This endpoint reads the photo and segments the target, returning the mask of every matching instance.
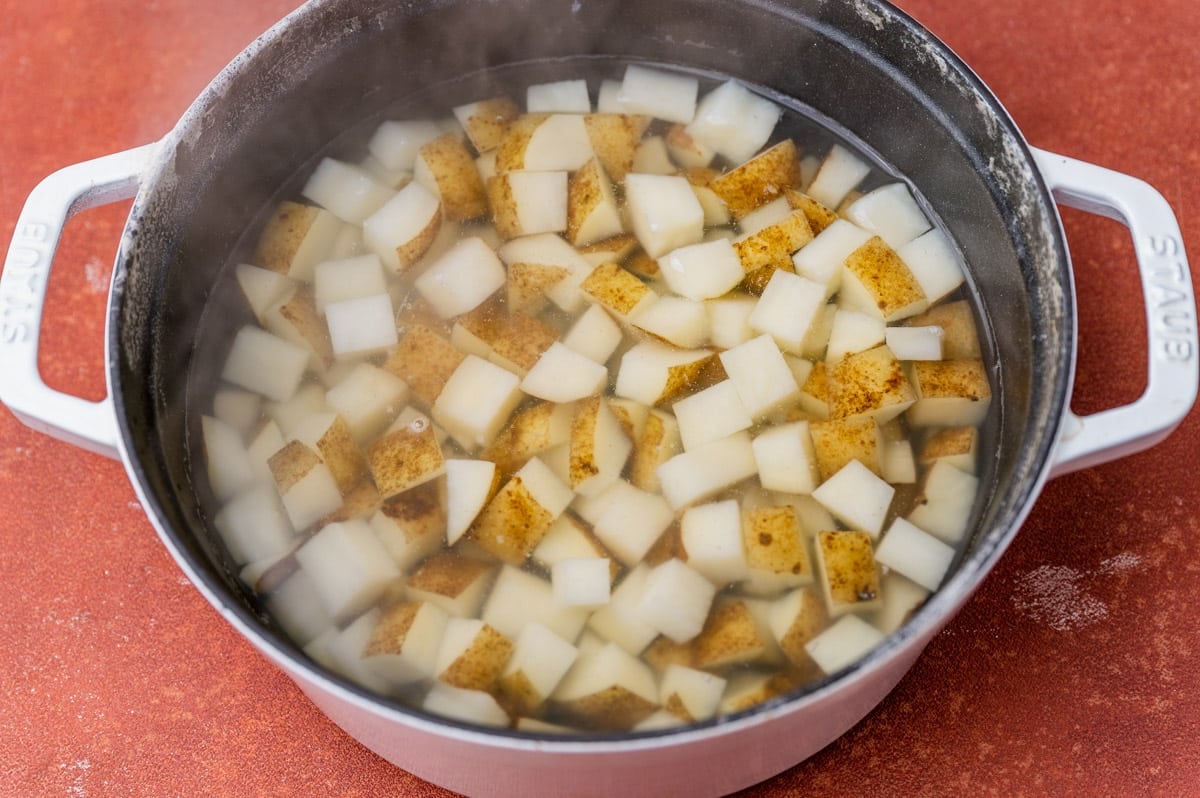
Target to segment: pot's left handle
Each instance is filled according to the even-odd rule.
[[[118,429],[110,396],[95,402],[52,389],[43,382],[38,367],[40,328],[49,274],[62,231],[71,217],[83,210],[133,197],[158,145],[151,144],[68,166],[46,177],[30,194],[19,216],[0,279],[0,399],[24,425],[106,456],[117,458]]]

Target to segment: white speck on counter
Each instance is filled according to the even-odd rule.
[[[1029,619],[1045,624],[1057,631],[1069,631],[1097,623],[1108,616],[1108,608],[1104,603],[1089,593],[1082,583],[1085,574],[1070,567],[1045,565],[1031,571],[1018,578],[1016,591],[1012,599],[1016,610]]]
[[[1113,574],[1125,571],[1138,569],[1142,562],[1142,558],[1138,555],[1126,552],[1114,556],[1103,561],[1100,565],[1099,572],[1106,575]]]
[[[105,293],[108,289],[110,277],[108,269],[102,261],[96,257],[90,257],[85,264],[85,276],[89,289],[95,293]]]

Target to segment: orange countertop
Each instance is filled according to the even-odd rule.
[[[1194,411],[1172,438],[1147,452],[1052,481],[999,566],[898,687],[864,722],[819,754],[745,795],[1200,795],[1200,630],[1194,605],[1200,597],[1200,482],[1195,475],[1200,428]],[[374,756],[325,719],[284,676],[241,639],[194,590],[160,544],[119,464],[37,434],[0,409],[0,607],[0,796],[322,795],[448,795]],[[995,90],[1032,144],[1140,176],[1161,190],[1176,212],[1193,255],[1200,252],[1200,41],[1195,0],[1134,4],[1112,0],[905,0],[899,4],[946,41]],[[296,5],[296,0],[4,1],[0,32],[0,242],[8,244],[21,203],[39,179],[61,166],[150,142],[165,133],[213,75],[257,34]],[[1080,339],[1075,409],[1086,413],[1135,399],[1146,382],[1145,325],[1128,233],[1114,222],[1066,211],[1079,295]],[[52,277],[41,366],[49,384],[96,399],[104,394],[103,317],[111,261],[128,203],[83,213],[69,228]]]

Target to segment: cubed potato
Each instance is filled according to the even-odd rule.
[[[414,167],[414,181],[421,185],[440,200],[441,209],[446,218],[456,221],[474,219],[487,215],[488,205],[486,190],[473,156],[464,143],[454,134],[446,133],[420,147]]]
[[[824,603],[812,585],[789,591],[772,603],[768,615],[768,622],[780,647],[789,661],[802,668],[808,666],[812,661],[805,647],[818,633],[828,626],[829,615]]]
[[[383,369],[403,380],[410,388],[414,397],[427,407],[432,406],[450,378],[467,356],[433,329],[422,324],[415,324],[409,327],[383,365]]]
[[[318,314],[323,314],[327,305],[335,302],[386,293],[387,286],[380,258],[375,253],[342,259],[322,261],[315,266],[313,282],[313,297]]]
[[[406,573],[418,563],[441,548],[445,538],[446,515],[438,495],[437,485],[431,481],[418,487],[404,492],[382,502],[370,518],[369,525],[399,569]]]
[[[754,420],[745,407],[733,382],[727,379],[679,400],[674,404],[673,409],[679,428],[684,451],[691,451],[711,442],[750,428]]]
[[[794,376],[779,348],[770,335],[761,335],[722,352],[719,356],[721,362],[743,405],[752,418],[759,419],[798,397],[799,389]]]
[[[451,332],[451,343],[468,353],[477,355],[519,375],[527,374],[543,354],[558,338],[557,330],[545,322],[519,311],[506,312],[498,303],[488,302],[458,318]]]
[[[446,551],[438,551],[421,562],[405,582],[405,594],[409,599],[428,603],[438,607],[451,616],[461,618],[473,618],[477,616],[497,574],[497,567],[492,563],[465,557]]]
[[[658,258],[673,250],[700,242],[703,237],[704,213],[688,181],[681,176],[630,173],[624,180],[626,204],[632,229],[647,254],[653,258]]]
[[[880,532],[895,491],[893,487],[885,482],[857,460],[852,460],[815,490],[811,496],[837,518],[851,528],[864,531],[875,538]]]
[[[551,569],[551,578],[555,599],[561,606],[593,609],[606,605],[610,599],[611,561],[607,558],[568,558],[556,562]]]
[[[610,179],[598,158],[592,158],[572,175],[568,186],[566,231],[568,240],[576,247],[582,247],[623,234],[624,228],[620,208]]]
[[[500,560],[512,565],[519,565],[525,561],[556,520],[566,508],[575,494],[539,458],[533,457],[505,483],[480,513],[466,535]]]
[[[794,270],[792,255],[813,239],[813,234],[806,217],[799,211],[791,211],[780,221],[767,225],[752,233],[744,234],[734,241],[733,246],[748,278],[760,269],[765,271],[767,280],[772,269],[782,269],[789,272]]]
[[[709,615],[701,632],[692,642],[691,648],[693,667],[708,670],[759,661],[771,652],[774,646],[769,629],[765,629],[750,610],[745,599],[734,598],[717,604]]]
[[[569,462],[569,484],[574,491],[585,496],[595,496],[619,479],[633,447],[632,442],[622,428],[619,421],[606,400],[597,395],[583,400],[577,404],[575,416],[572,423]]]
[[[359,614],[377,600],[390,583],[400,577],[400,571],[366,521],[353,520],[344,522],[328,524],[297,549],[295,556],[301,567],[312,579],[328,613],[337,619],[344,620]]]
[[[551,571],[556,564],[565,560],[576,559],[604,559],[608,561],[608,578],[611,585],[621,570],[619,565],[585,524],[580,521],[571,513],[564,513],[555,521],[532,553],[532,560],[544,569]]]
[[[911,579],[931,591],[936,590],[944,578],[954,558],[955,552],[953,548],[903,518],[897,518],[882,539],[876,552],[876,558],[879,563]]]
[[[918,361],[911,363],[912,383],[917,400],[909,409],[906,417],[912,426],[978,426],[986,418],[991,402],[991,392],[986,370],[981,360]]]
[[[558,685],[552,696],[557,710],[583,727],[608,730],[628,729],[653,712],[658,707],[658,685],[653,673],[649,667],[614,643],[609,643],[594,653],[581,653],[575,664]]]
[[[317,452],[323,462],[329,469],[343,496],[348,495],[368,475],[366,462],[345,419],[335,413],[317,413],[307,418],[292,430],[293,437]]]
[[[662,135],[648,135],[640,141],[635,152],[632,168],[632,172],[643,175],[673,175],[677,173],[678,168],[672,159],[666,140]]]
[[[754,594],[776,594],[780,591],[810,583],[813,579],[813,568],[796,510],[790,506],[747,507],[743,509],[743,543],[750,577],[744,586]]]
[[[547,293],[553,286],[567,278],[570,273],[565,267],[552,265],[519,263],[509,264],[506,288],[506,298],[508,307],[513,310],[529,313],[538,313],[546,303]]]
[[[627,320],[633,318],[642,310],[658,299],[657,294],[641,280],[615,263],[607,263],[596,267],[580,285],[580,289],[588,300],[604,307],[620,319]]]
[[[781,113],[780,106],[751,92],[738,82],[730,80],[706,94],[697,107],[693,121],[686,128],[688,133],[734,163],[741,163],[752,157],[769,139]]]
[[[685,168],[698,168],[707,167],[715,157],[716,153],[713,149],[689,133],[685,126],[677,124],[671,127],[663,138],[665,144],[671,160]]]
[[[385,694],[396,688],[386,677],[391,674],[376,672],[370,661],[363,657],[363,652],[380,620],[381,614],[379,608],[371,608],[340,629],[336,625],[312,641],[305,649],[311,657],[324,666],[366,689]],[[397,681],[403,681],[404,677],[397,673]]]
[[[520,378],[503,368],[473,355],[468,355],[450,376],[432,408],[433,419],[445,428],[458,444],[470,453],[491,444],[521,399]]]
[[[283,274],[250,264],[242,263],[236,266],[236,278],[251,310],[261,325],[268,310],[277,305],[297,289],[297,281]],[[343,223],[335,220],[339,226]]]
[[[397,191],[412,182],[412,176],[411,169],[388,169],[384,163],[368,152],[356,165],[383,184]]]
[[[750,438],[747,432],[739,432],[677,455],[659,466],[656,471],[663,495],[672,508],[680,509],[751,477],[758,472]]]
[[[346,222],[359,224],[385,204],[395,193],[393,189],[379,182],[366,171],[356,166],[331,158],[325,157],[316,167],[301,191],[302,195]],[[299,279],[308,279],[305,273]]]
[[[545,351],[520,383],[520,390],[532,396],[556,403],[571,402],[599,394],[608,381],[608,371],[603,365],[559,342],[555,342]]]
[[[944,461],[960,470],[970,474],[975,474],[979,434],[977,426],[953,427],[935,430],[925,441],[920,452],[920,463],[924,466],[930,466],[939,461]]]
[[[246,446],[246,452],[256,473],[256,481],[271,484],[273,479],[269,464],[270,457],[276,452],[283,448],[286,442],[281,431],[278,423],[273,420],[264,421],[249,440]]]
[[[255,484],[232,498],[219,510],[214,520],[214,524],[234,561],[241,564],[270,559],[276,559],[286,554],[295,544],[293,527],[280,502],[277,492],[271,485]]]
[[[679,665],[669,665],[663,674],[660,684],[660,703],[682,721],[691,722],[707,719],[715,714],[726,685],[726,679],[707,672]]]
[[[771,336],[780,349],[799,355],[804,351],[806,339],[816,324],[819,313],[825,303],[825,292],[822,286],[798,275],[777,269],[769,280],[748,320],[752,329]]]
[[[531,457],[569,441],[575,411],[573,405],[538,402],[519,411],[491,444],[480,453],[481,458],[495,462],[502,473],[514,473]]]
[[[792,260],[796,273],[824,286],[827,297],[839,290],[846,260],[851,254],[859,249],[871,239],[872,233],[840,218],[831,223],[810,242],[794,254]]]
[[[343,227],[342,220],[326,209],[285,200],[278,204],[259,237],[253,257],[254,261],[268,271],[297,280],[305,281],[311,279],[313,269],[318,261],[326,256]]]
[[[713,584],[701,574],[680,560],[673,558],[650,569],[638,606],[638,611],[646,623],[676,643],[684,643],[699,634],[708,615],[716,590]]]
[[[810,494],[819,483],[818,462],[808,420],[775,425],[761,433],[753,439],[752,446],[760,482],[763,488],[797,494]]]
[[[918,494],[907,517],[910,522],[943,541],[952,545],[960,542],[968,531],[980,479],[974,475],[960,470],[945,461],[937,461],[925,474],[920,483]]]
[[[572,172],[580,168],[594,155],[585,115],[532,113],[520,116],[511,125],[496,149],[496,169],[498,176],[513,171],[563,171]]]
[[[395,313],[388,293],[373,295],[331,303],[325,309],[332,351],[337,357],[370,354],[395,346],[399,339],[395,322]]]
[[[263,406],[266,417],[275,422],[282,434],[290,438],[293,429],[311,414],[329,410],[326,400],[326,393],[321,385],[311,382],[302,386],[287,400],[282,402],[266,401]],[[267,454],[273,454],[273,450]]]
[[[447,622],[438,651],[434,670],[438,680],[453,687],[465,690],[491,690],[514,649],[513,642],[480,620],[473,618],[451,617]]]
[[[210,486],[218,501],[225,501],[252,484],[257,479],[258,474],[243,442],[241,434],[232,426],[212,416],[205,415],[200,418],[206,468]]]
[[[708,342],[708,314],[704,304],[697,301],[669,295],[660,297],[638,312],[631,320],[633,326],[669,344],[686,349],[694,349],[702,346]]]
[[[664,343],[650,340],[639,343],[624,353],[621,359],[616,379],[615,392],[617,396],[635,400],[649,406],[668,402],[681,395],[701,387],[707,383],[715,365],[719,363],[714,352],[708,349],[682,350]]]
[[[900,363],[885,344],[866,351],[847,355],[827,370],[829,408],[830,418],[848,418],[860,415],[871,415],[880,424],[885,423],[911,407],[918,400],[918,395],[909,381]]]
[[[831,365],[842,359],[845,355],[868,350],[886,342],[889,331],[883,321],[876,316],[845,308],[840,308],[835,312],[825,355],[827,364]],[[908,359],[896,354],[898,359]],[[899,330],[908,328],[893,328]]]
[[[212,415],[235,430],[243,438],[255,429],[262,414],[262,400],[259,395],[249,391],[230,387],[216,389],[213,396]]]
[[[942,344],[945,333],[941,327],[933,326],[898,326],[887,328],[885,332],[885,342],[899,360],[942,360]]]
[[[712,345],[722,349],[731,349],[754,338],[756,334],[749,324],[749,319],[758,301],[756,297],[737,293],[730,293],[704,302],[709,316],[709,337]]]
[[[586,81],[582,79],[560,81],[528,86],[526,92],[526,110],[530,113],[577,113],[586,114],[592,110]]]
[[[624,110],[613,113],[600,108],[601,113],[585,115],[583,119],[591,147],[608,175],[615,181],[622,181],[631,170],[638,144],[649,122],[649,118]]]
[[[927,309],[929,301],[916,278],[901,258],[879,236],[874,236],[846,258],[841,279],[839,299],[843,305],[878,316],[887,322],[894,322],[920,313]]]
[[[480,153],[491,152],[499,145],[514,120],[520,116],[520,109],[517,104],[507,97],[495,97],[458,106],[453,109],[454,116],[461,125],[473,147]]]
[[[525,627],[531,624],[540,624],[570,644],[577,639],[589,617],[589,610],[576,607],[560,607],[554,602],[552,585],[549,581],[526,571],[510,566],[502,566],[483,607],[480,618],[510,639],[518,639]]]
[[[329,407],[340,415],[348,425],[353,439],[362,446],[381,432],[403,407],[409,397],[409,389],[405,382],[391,373],[369,363],[360,363],[355,365],[352,371],[326,392],[325,398]]]
[[[674,249],[660,259],[661,274],[672,291],[683,297],[694,300],[706,300],[723,296],[741,282],[745,275],[733,244],[724,238],[712,241],[687,245]]]
[[[884,635],[871,624],[854,614],[847,614],[807,643],[804,648],[825,674],[832,674],[854,663],[883,641]]]
[[[618,96],[618,103],[625,113],[643,114],[668,121],[683,124],[689,124],[695,115],[699,84],[695,77],[670,72],[632,64],[626,67]]]
[[[823,531],[817,534],[816,543],[817,559],[821,576],[820,582],[825,601],[831,615],[837,616],[851,611],[873,610],[881,606],[879,568],[876,562],[872,545],[872,535],[858,531]]]
[[[781,196],[749,212],[738,221],[738,225],[743,237],[752,235],[786,220],[790,216],[792,209],[786,196]]]
[[[545,295],[557,306],[568,313],[574,314],[584,308],[585,300],[579,289],[580,285],[592,271],[593,266],[562,238],[554,234],[541,234],[512,240],[500,247],[497,252],[503,262],[511,267],[517,264],[526,264],[524,279],[528,282],[531,277],[535,285],[544,285]],[[539,272],[530,268],[534,265],[566,269],[566,274],[560,278],[549,281],[552,275],[558,272],[554,270]]]
[[[578,248],[578,252],[594,267],[607,262],[614,262],[624,264],[628,267],[628,263],[636,253],[641,252],[635,235],[624,232]],[[654,279],[654,274],[645,274],[640,271],[631,269],[634,273],[647,279]]]
[[[265,597],[265,604],[272,617],[289,637],[301,646],[305,646],[328,629],[336,628],[334,620],[326,611],[314,587],[311,577],[298,567]]]
[[[417,290],[442,318],[451,318],[474,309],[505,284],[506,272],[495,251],[477,236],[462,240],[430,265],[413,284]]]
[[[368,447],[366,454],[369,469],[381,496],[385,499],[394,496],[442,475],[445,469],[445,458],[431,419],[419,413],[410,422],[388,432],[379,438]]]
[[[719,587],[729,583],[739,581],[748,575],[748,566],[743,542],[741,512],[736,500],[732,499],[691,507],[684,511],[681,518],[681,541],[687,556],[687,564],[702,574]]]
[[[662,496],[644,491],[623,480],[617,480],[594,498],[593,532],[609,552],[623,564],[631,566],[642,560],[659,537],[674,520],[674,513]]]
[[[450,619],[443,610],[431,604],[420,602],[404,602],[390,607],[380,613],[367,641],[360,649],[364,667],[394,687],[401,687],[433,677],[436,673],[438,653]]]
[[[262,325],[269,332],[307,349],[310,355],[310,367],[320,373],[332,366],[335,353],[326,321],[317,310],[314,296],[310,287],[301,285],[263,313]]]
[[[881,587],[883,598],[883,606],[869,617],[870,622],[884,634],[890,634],[900,628],[917,608],[929,597],[930,591],[897,572],[889,570],[883,577]]]
[[[835,144],[824,158],[813,180],[806,188],[806,193],[821,203],[831,208],[837,208],[850,193],[870,173],[870,166],[846,148]]]
[[[981,350],[973,312],[967,300],[960,300],[934,306],[924,313],[906,320],[906,324],[913,326],[937,326],[943,330],[943,360],[959,360],[980,359]]]
[[[786,190],[801,188],[798,151],[792,139],[785,139],[760,153],[712,181],[709,186],[726,204],[734,217],[739,219],[755,209],[783,195]]]
[[[844,216],[852,222],[878,235],[891,247],[896,249],[917,238],[930,229],[931,225],[905,185],[899,182],[881,186],[860,197],[845,208]]]
[[[440,135],[442,131],[433,120],[388,120],[381,123],[374,132],[367,145],[368,151],[389,170],[412,170],[420,148]]]
[[[363,242],[374,253],[395,273],[401,272],[419,260],[435,242],[442,225],[442,210],[438,197],[419,182],[411,182],[399,191],[387,202],[363,221]]]
[[[445,533],[446,543],[452,546],[459,540],[487,503],[492,499],[499,487],[500,475],[495,463],[486,460],[450,459],[445,461],[446,489],[446,524]]]
[[[608,312],[599,304],[592,304],[573,324],[561,340],[563,346],[585,356],[599,364],[605,364],[621,343],[623,336],[621,328]]]
[[[537,623],[528,623],[516,639],[513,653],[503,668],[494,689],[497,700],[512,713],[533,713],[554,690],[576,660],[578,649],[546,627]]]
[[[809,427],[820,482],[829,479],[850,461],[858,461],[875,474],[882,475],[885,444],[881,428],[874,418],[865,415],[814,422]]]
[[[222,379],[276,401],[285,401],[294,394],[308,366],[310,355],[306,349],[254,326],[245,326],[237,332],[227,357],[222,374]]]
[[[815,236],[818,235],[840,218],[835,210],[824,205],[801,191],[790,189],[785,192],[785,197],[791,209],[803,211]],[[807,158],[801,161],[802,171],[803,171],[804,162]]]
[[[322,518],[338,509],[342,503],[342,495],[334,476],[317,451],[300,441],[293,440],[269,458],[268,463],[285,510],[293,527],[298,530],[304,530]]]
[[[944,232],[936,228],[897,248],[897,254],[907,265],[931,303],[938,301],[959,287],[964,281],[964,274],[959,256]]]
[[[637,656],[658,636],[658,632],[642,618],[638,609],[650,571],[648,566],[642,563],[630,570],[612,591],[609,602],[591,614],[588,620],[588,628],[606,641],[615,643],[632,655]]]
[[[492,694],[479,690],[463,689],[439,682],[434,685],[426,695],[421,705],[423,709],[431,714],[480,725],[506,728],[511,725],[512,719]]]
[[[660,482],[657,473],[657,468],[671,458],[682,452],[682,442],[677,421],[674,416],[656,409],[651,409],[646,418],[644,428],[635,440],[634,450],[629,470],[629,480],[635,487],[651,492],[659,492]]]
[[[488,199],[497,231],[505,240],[527,235],[567,231],[568,214],[568,175],[565,171],[549,172],[511,171],[491,178],[486,183]]]

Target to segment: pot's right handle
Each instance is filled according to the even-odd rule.
[[[1167,436],[1188,413],[1196,399],[1200,350],[1197,339],[1196,308],[1190,273],[1176,216],[1161,194],[1145,182],[1123,173],[1033,148],[1034,159],[1058,203],[1110,218],[1127,225],[1132,235],[1146,309],[1148,337],[1148,377],[1146,391],[1133,403],[1082,417],[1068,411],[1050,475],[1055,476],[1113,460],[1153,446]]]
[[[117,457],[118,426],[110,397],[94,402],[50,388],[43,382],[37,365],[42,314],[50,271],[61,234],[70,217],[84,210],[133,196],[158,144],[151,144],[65,167],[45,178],[28,196],[17,222],[0,281],[0,399],[20,421],[37,430],[109,457]]]

